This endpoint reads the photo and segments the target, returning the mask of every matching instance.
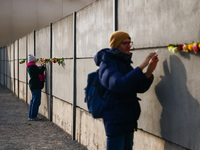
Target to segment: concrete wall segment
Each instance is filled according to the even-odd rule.
[[[52,50],[53,57],[60,58],[72,58],[74,53],[73,46],[73,15],[70,15],[55,23],[53,23],[53,28],[52,26],[53,34],[53,52]]]
[[[113,19],[112,14],[113,16],[113,9],[112,11],[113,5],[113,1],[111,0],[99,0],[84,8],[77,12],[77,25],[76,29],[77,35],[77,57],[93,57],[96,53],[97,51],[101,49],[109,46],[109,37],[113,30],[112,28],[113,26]]]
[[[77,113],[76,130],[76,137],[78,141],[79,142],[86,146],[87,146],[88,150],[102,150],[106,149],[106,139],[107,139],[105,134],[104,127],[102,119],[93,119],[93,117],[88,112],[83,110],[84,109],[77,108],[76,115]]]
[[[73,68],[73,60],[71,59],[65,59],[63,65],[58,65],[58,63],[53,64],[53,69],[52,73],[53,79],[52,84],[53,84],[52,88],[53,96],[57,97],[58,98],[68,102],[71,103],[73,102]]]
[[[72,105],[59,99],[54,97],[53,100],[53,122],[56,124],[68,133],[71,134],[72,132]]]
[[[5,86],[9,89],[11,89],[11,78],[7,76],[6,79],[6,85]]]
[[[162,1],[156,0],[150,1],[144,0],[146,1],[128,0],[119,0],[119,30],[124,30],[128,32],[131,36],[134,42],[135,47],[138,48],[149,47],[166,46],[172,43],[186,43],[194,41],[199,41],[200,37],[200,25],[197,18],[200,14],[200,3],[198,0],[190,1],[184,1],[180,0],[172,1],[174,0]]]
[[[11,47],[11,56],[10,60],[11,66],[11,78],[14,78],[14,61],[15,63],[14,56],[14,44],[12,42]]]
[[[195,126],[199,126],[200,119],[196,116],[199,114],[200,106],[200,98],[198,90],[195,88],[200,86],[200,82],[197,78],[199,70],[198,66],[193,62],[198,62],[200,56],[186,53],[182,52],[182,53],[173,54],[169,53],[167,49],[163,48],[165,49],[160,49],[159,56],[160,61],[154,74],[154,80],[153,84],[149,90],[144,94],[137,94],[142,100],[140,102],[142,111],[141,116],[139,120],[139,128],[172,142],[187,148],[192,149],[198,150],[199,145],[196,143],[199,143],[200,135],[199,128]],[[142,53],[138,51],[133,52],[133,57],[134,67],[141,63],[140,62],[147,54],[154,50],[148,49],[150,50],[142,50]],[[195,71],[197,73],[190,73]]]
[[[15,79],[18,79],[18,62],[19,61],[15,60]]]
[[[6,56],[7,54],[6,58],[7,56],[7,61],[9,61],[10,63],[11,59],[11,45],[8,45],[7,48]]]
[[[25,36],[19,39],[19,59],[21,62],[22,59],[26,59],[26,36]]]
[[[147,150],[145,149],[152,150],[189,150],[178,145],[176,145],[168,141],[166,141],[158,137],[148,133],[142,130],[138,130],[138,131],[134,133],[134,143],[133,150]]]
[[[32,32],[27,35],[28,37],[28,54],[34,54],[34,32]]]
[[[10,89],[14,94],[14,80],[15,79],[11,78],[11,85]]]
[[[19,89],[18,90],[19,90],[19,98],[24,101],[26,100],[26,84],[24,82],[21,82],[21,81],[19,82]],[[18,88],[18,87],[17,88]]]
[[[19,53],[19,40],[16,40],[14,43],[15,49],[14,47],[15,53],[15,64],[14,62],[15,66],[14,65],[15,69],[15,81],[14,79],[15,85],[15,95],[19,96],[18,95],[18,90],[19,92],[18,83],[18,79],[19,79],[18,75],[19,71],[19,66],[18,68],[19,64],[19,59],[18,61]]]
[[[11,56],[11,46],[9,46],[11,45],[7,46],[6,51],[5,55],[6,53],[6,62],[5,60],[6,64],[6,75],[7,77],[11,77],[11,62],[10,64],[11,60],[10,62]]]
[[[36,57],[39,58],[50,58],[50,26],[46,26],[48,27],[42,28],[36,31]]]
[[[15,93],[14,93],[17,97],[18,95],[18,90],[19,92],[18,84],[18,80],[16,78],[14,82],[15,82]]]
[[[44,117],[49,118],[48,112],[49,108],[49,98],[47,93],[42,92],[41,95],[41,104],[39,109],[39,113],[42,114],[44,115],[42,116],[46,116]]]
[[[4,66],[4,59],[3,61],[4,57],[3,54],[4,56],[4,48],[0,48],[0,82],[3,86],[4,80],[4,68],[5,64]]]
[[[18,41],[17,39],[14,43],[15,49],[14,47],[15,51],[15,60],[19,59],[18,58],[18,50],[19,52],[18,48],[19,50],[18,45]]]
[[[17,51],[19,51],[19,61],[20,61],[24,59],[26,59],[26,43],[27,45],[26,40],[26,36],[20,39],[19,40],[19,50],[17,47]],[[19,67],[19,73],[20,71],[19,79],[20,81],[26,83],[26,64],[24,63],[25,64],[20,64]],[[18,65],[18,62],[15,64]]]
[[[19,77],[19,81],[26,83],[26,70],[27,72],[26,67],[26,63],[22,63],[24,64],[20,64],[19,67],[19,74],[20,72]]]
[[[9,60],[13,61],[14,59],[14,43],[12,43],[11,46],[11,59]]]
[[[11,61],[10,64],[10,77],[13,78],[14,78],[14,61]]]

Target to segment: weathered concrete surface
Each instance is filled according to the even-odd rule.
[[[73,58],[74,54],[74,51],[73,46],[74,48],[73,41],[73,23],[74,25],[73,18],[73,14],[70,15],[64,18],[57,22],[53,23],[52,28],[53,36],[52,34],[53,46],[53,52],[52,50],[53,57],[60,58],[64,57],[65,58]]]
[[[137,48],[145,47],[149,47],[166,46],[172,43],[186,43],[190,42],[195,41],[199,42],[200,36],[199,31],[200,33],[200,26],[199,21],[200,11],[199,6],[200,8],[200,1],[198,0],[189,1],[185,0],[175,0],[177,1],[171,0],[164,1],[154,0],[150,1],[146,0],[142,1],[132,0],[119,0],[118,4],[119,8],[119,30],[123,30],[129,32],[134,42],[134,46]]]
[[[44,120],[40,121],[28,121],[28,116],[29,106],[25,103],[12,94],[8,89],[0,85],[0,104],[1,102],[0,109],[0,149],[4,150],[13,149],[24,149],[31,150],[35,149],[46,150],[44,149],[53,150],[86,150],[86,148],[75,141],[73,141],[71,136],[59,128],[54,124],[46,119],[42,116],[39,116]]]
[[[53,95],[58,98],[63,99],[65,101],[72,103],[73,101],[73,60],[71,59],[65,59],[63,64],[62,65],[58,65],[58,63],[53,64],[53,74],[52,72],[53,80],[53,85],[52,89],[53,91]]]
[[[139,120],[139,128],[165,139],[177,144],[193,150],[199,150],[200,134],[200,119],[198,116],[200,112],[200,95],[198,90],[197,90],[200,85],[200,80],[199,76],[200,68],[194,64],[198,64],[199,56],[182,52],[183,53],[172,54],[165,48],[160,49],[159,56],[160,61],[159,62],[155,72],[154,73],[154,81],[152,86],[147,92],[143,94],[139,94],[139,96],[142,100],[140,102],[142,110],[141,116]],[[154,51],[154,49],[149,49],[147,50],[142,50],[142,54],[139,50],[133,52],[133,57],[134,67],[140,64],[142,59],[146,57],[148,53]]]
[[[54,97],[53,100],[53,122],[63,129],[65,131],[70,134],[72,134],[72,127],[73,113],[72,115],[73,111],[72,104],[71,104],[60,99]]]
[[[28,38],[27,41],[28,39],[27,43],[28,45],[27,46],[28,54],[34,54],[34,32],[32,32],[27,35],[28,37]]]
[[[90,150],[106,150],[106,140],[107,140],[103,123],[103,120],[101,119],[94,119],[91,114],[84,110],[79,108],[77,108],[76,114],[77,112],[76,123],[76,138],[78,141],[79,142],[83,144]]]
[[[23,82],[19,82],[19,98],[25,101],[26,99],[26,84]],[[17,88],[18,88],[18,87],[17,86]]]
[[[76,30],[77,34],[77,56],[78,58],[89,57],[93,57],[96,52],[101,49],[109,46],[109,37],[113,30],[113,9],[112,11],[113,5],[113,1],[111,0],[99,0],[94,3],[91,4],[77,12],[77,26]]]
[[[169,142],[160,138],[150,134],[142,130],[137,130],[139,131],[135,132],[134,137],[134,143],[133,150],[148,150],[146,149],[151,150],[190,150],[185,148],[184,148],[180,146]]]

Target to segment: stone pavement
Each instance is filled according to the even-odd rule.
[[[73,141],[71,136],[69,135],[57,126],[42,116],[38,116],[44,120],[40,121],[28,121],[28,115],[29,107],[26,103],[19,99],[8,89],[0,85],[0,150],[88,150],[76,141]]]

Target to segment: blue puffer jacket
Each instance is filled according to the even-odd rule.
[[[131,65],[131,59],[132,55],[125,54],[116,49],[102,49],[93,57],[97,66],[99,66],[99,79],[103,86],[110,90],[110,94],[105,103],[105,110],[103,116],[104,123],[107,137],[108,136],[122,135],[124,134],[133,132],[137,127],[137,121],[140,115],[140,107],[137,96],[137,93],[142,93],[148,90],[154,78],[148,79],[139,67],[133,69]]]

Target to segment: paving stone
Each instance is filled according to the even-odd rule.
[[[0,86],[0,149],[3,150],[86,150],[88,149],[76,141],[72,140],[72,137],[53,123],[44,117],[40,115],[39,116],[43,121],[28,121],[28,117],[29,105],[23,101],[19,99],[8,89],[1,85]]]

